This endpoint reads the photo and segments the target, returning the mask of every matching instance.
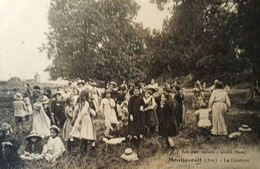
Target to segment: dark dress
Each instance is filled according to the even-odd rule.
[[[181,123],[182,125],[183,119],[183,95],[178,92],[178,94],[177,92],[174,96],[174,110],[176,113],[176,118],[178,126],[180,126]]]
[[[129,132],[130,135],[134,135],[138,136],[138,135],[146,133],[145,132],[145,114],[142,112],[140,112],[140,106],[143,105],[143,98],[140,96],[134,96],[130,98],[128,105],[129,116],[128,120]],[[133,121],[130,120],[130,115],[133,115]]]
[[[16,141],[14,136],[10,135],[6,136],[5,135],[1,130],[0,135],[0,169],[17,168],[19,168],[19,166],[21,163],[22,162],[18,153],[17,152],[20,146],[18,142]],[[13,145],[8,145],[2,146],[3,141],[4,142],[9,142]]]
[[[154,126],[158,126],[159,124],[158,118],[156,112],[156,106],[155,108],[151,108],[151,105],[154,103],[152,103],[154,98],[153,98],[146,104],[143,102],[144,109],[147,108],[149,109],[146,111],[144,111],[145,117],[145,126],[150,127]]]
[[[25,151],[29,152],[30,154],[32,153],[37,154],[41,154],[43,150],[44,143],[42,142],[43,141],[38,139],[36,142],[31,142],[30,140],[26,146]]]
[[[158,106],[158,110],[162,116],[159,126],[159,135],[161,135],[163,137],[175,136],[179,133],[177,125],[176,117],[172,104],[170,102],[166,102],[163,108],[160,107],[162,106]]]
[[[64,105],[62,101],[58,101],[54,100],[51,105],[51,110],[53,114],[54,112],[54,117],[55,125],[61,129],[62,129],[66,120]]]
[[[155,101],[158,106],[157,106],[156,112],[158,119],[159,123],[161,121],[162,115],[160,111],[159,112],[160,109],[158,107],[160,104],[161,100],[161,96],[157,96],[159,97],[155,97]]]

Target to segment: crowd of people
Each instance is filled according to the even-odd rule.
[[[10,133],[20,134],[30,132],[26,138],[27,144],[24,152],[21,156],[17,155],[17,159],[32,160],[46,159],[48,161],[56,161],[66,150],[69,155],[73,149],[77,149],[80,155],[84,156],[88,150],[88,144],[94,150],[96,146],[97,134],[95,123],[92,118],[97,118],[104,119],[105,130],[103,136],[108,139],[119,137],[125,137],[125,141],[128,142],[135,147],[139,147],[143,139],[152,137],[157,133],[165,139],[168,147],[174,150],[175,146],[173,137],[178,135],[184,124],[185,111],[184,100],[184,92],[179,81],[171,85],[167,83],[162,88],[152,79],[149,85],[140,82],[126,84],[125,80],[119,87],[115,82],[109,82],[104,91],[100,90],[95,82],[92,81],[86,82],[79,80],[75,86],[71,85],[66,86],[53,92],[47,87],[42,90],[39,86],[34,86],[32,93],[28,84],[24,93],[15,93],[13,101],[15,122],[14,131],[10,125],[5,123],[2,126],[2,132],[0,148],[12,147],[12,151],[17,152],[19,145],[16,140],[9,138]],[[209,90],[212,92],[207,107],[203,93],[204,89],[198,80],[193,90],[194,94],[194,100],[193,107],[198,119],[198,127],[202,129],[205,133],[216,135],[227,135],[227,129],[224,118],[224,114],[230,106],[230,103],[227,92],[223,89],[223,84],[216,80],[213,87]],[[31,128],[28,132],[24,127],[24,123],[31,124]],[[1,160],[8,159],[8,156],[1,154],[0,156]],[[212,129],[211,123],[208,118],[212,111]],[[49,138],[46,145],[43,140],[44,138]],[[3,163],[2,169],[7,164]],[[66,146],[63,145],[66,141]]]

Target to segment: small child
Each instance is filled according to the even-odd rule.
[[[25,150],[23,155],[19,156],[24,160],[36,160],[43,159],[47,151],[47,146],[43,143],[42,138],[36,131],[31,131],[31,133],[26,137],[27,143]]]
[[[61,139],[58,135],[58,134],[60,131],[60,129],[56,126],[54,125],[50,127],[50,129],[51,137],[49,139],[47,143],[47,152],[45,156],[45,159],[48,161],[54,162],[60,157],[61,157],[66,150],[64,145]]]
[[[111,98],[111,90],[107,90],[105,91],[105,95],[106,97],[101,101],[101,105],[100,109],[103,114],[104,114],[105,118],[105,124],[106,128],[105,133],[104,131],[105,136],[109,136],[111,130],[113,131],[116,126],[119,122],[118,122],[115,110],[115,103],[114,99]]]
[[[206,108],[206,104],[202,104],[204,105],[201,105],[201,109],[200,109],[196,111],[195,110],[195,114],[198,120],[198,126],[202,131],[203,135],[206,136],[206,139],[209,139],[210,130],[209,129],[211,125],[211,123],[209,119],[208,119],[210,111],[211,113],[211,108]]]
[[[20,93],[16,93],[14,96],[14,103],[13,101],[14,112],[16,127],[16,133],[21,133],[23,129],[23,121],[25,117],[26,114],[27,116],[27,108],[25,102],[23,100],[22,94]]]
[[[70,134],[70,133],[72,130],[72,124],[71,124],[73,116],[74,103],[74,99],[72,97],[68,97],[66,100],[66,103],[65,114],[67,118],[67,119],[64,124],[62,135],[63,139],[67,142],[67,149],[69,154],[71,151],[72,144],[73,140],[73,138]]]

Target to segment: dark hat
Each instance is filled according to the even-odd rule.
[[[60,91],[56,91],[55,93],[54,91],[53,97],[54,97],[59,94],[60,96],[61,94],[61,92]]]
[[[40,87],[36,85],[36,86],[33,87],[34,90],[41,90],[41,88]]]
[[[96,82],[90,82],[91,83],[89,85],[93,86],[97,86]]]

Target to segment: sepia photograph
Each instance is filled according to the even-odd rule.
[[[0,169],[187,169],[260,169],[260,91],[259,87],[260,73],[260,0],[255,0],[0,0]]]

